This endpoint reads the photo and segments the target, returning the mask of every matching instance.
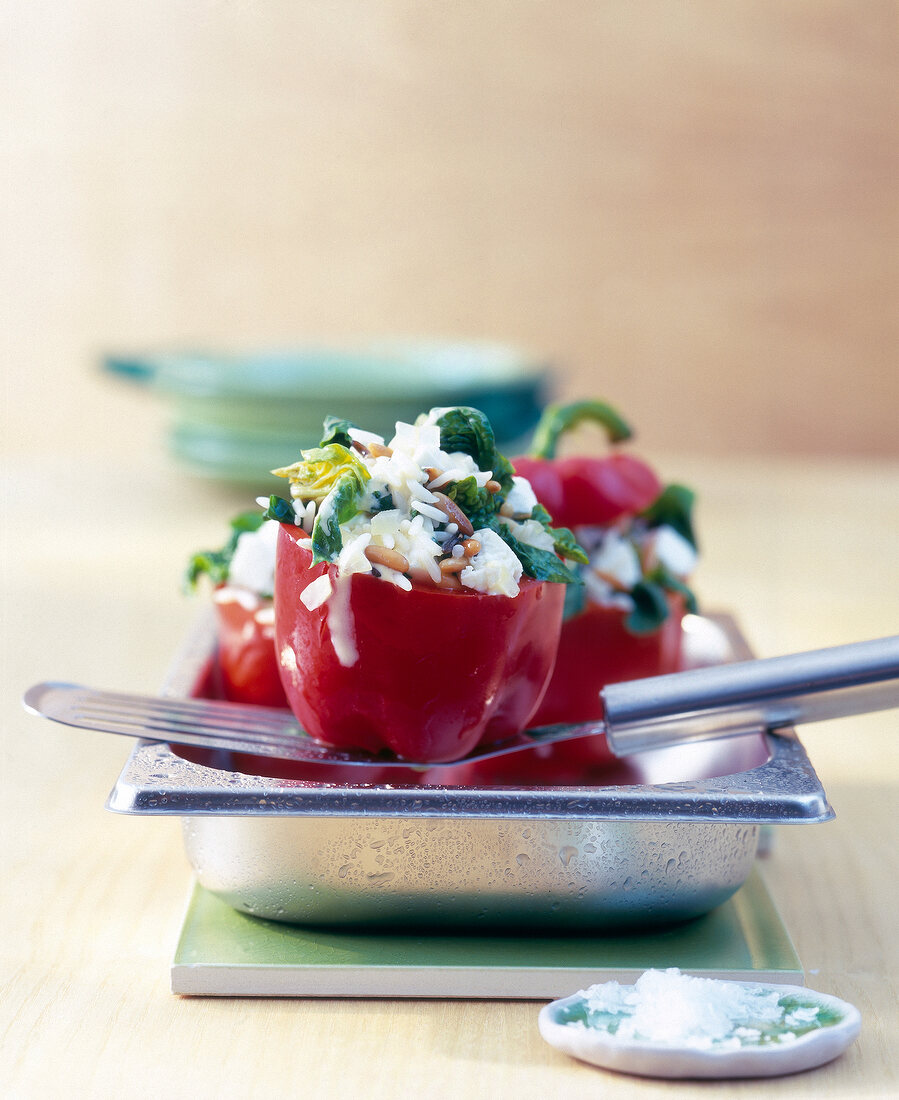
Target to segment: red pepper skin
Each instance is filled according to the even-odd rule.
[[[330,624],[342,593],[310,612],[299,598],[307,585],[327,571],[335,584],[336,566],[312,563],[312,552],[296,543],[303,531],[283,524],[279,533],[275,582],[276,644],[287,700],[303,728],[320,741],[341,748],[355,747],[378,753],[386,748],[403,758],[428,762],[457,761],[478,743],[518,731],[529,725],[551,675],[559,635],[565,587],[522,578],[519,594],[513,598],[470,591],[415,587],[410,592],[365,573],[339,578],[339,584],[348,586],[349,609],[358,659],[349,667],[342,666],[331,643]]]
[[[624,611],[593,605],[563,623],[556,665],[549,688],[530,725],[534,726],[595,720],[603,716],[598,694],[604,684],[676,671],[680,666],[683,607],[679,597],[672,601],[671,614],[657,633],[637,637],[624,629]],[[593,735],[580,739],[538,747],[533,750],[441,770],[442,782],[469,786],[500,785],[568,785],[592,782],[617,782],[623,763],[612,754],[603,735]]]
[[[649,507],[662,491],[662,485],[654,471],[640,459],[628,454],[617,452],[601,458],[574,456],[558,460],[564,495],[563,519],[557,522],[562,526],[608,525],[625,515],[634,515]]]
[[[677,671],[680,665],[684,608],[681,597],[669,597],[670,612],[664,623],[653,634],[635,635],[625,628],[626,611],[592,604],[563,623],[553,676],[532,725],[588,721],[603,717],[599,693],[606,684],[642,678]],[[575,760],[596,764],[613,760],[604,738],[599,736],[552,746],[556,759]]]
[[[217,589],[215,603],[218,626],[218,660],[224,697],[235,702],[286,708],[287,702],[281,682],[274,643],[274,628],[272,623],[260,623],[255,617],[257,612],[271,607],[272,601],[255,595],[248,591],[241,593],[242,601],[235,598],[227,598],[227,585]]]
[[[648,508],[662,491],[662,484],[653,470],[639,458],[625,453],[616,452],[604,457],[574,456],[558,459],[542,459],[525,456],[512,460],[516,473],[530,480],[536,496],[552,517],[554,526],[574,528],[579,526],[608,525],[626,515],[634,515]]]

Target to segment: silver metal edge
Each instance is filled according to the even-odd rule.
[[[135,745],[105,805],[112,812],[141,815],[258,815],[372,817],[573,818],[773,823],[818,823],[835,816],[807,754],[792,730],[764,734],[771,755],[763,765],[741,772],[697,781],[650,785],[504,788],[404,787],[365,784],[308,786],[264,777],[241,776],[185,761],[164,744],[142,741]],[[215,651],[212,616],[203,615],[180,648],[164,681],[163,694],[190,694]],[[732,617],[720,615],[712,617],[727,637],[737,660],[751,654]]]

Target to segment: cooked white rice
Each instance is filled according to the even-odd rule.
[[[447,556],[465,556],[458,539],[458,527],[440,507],[436,492],[472,476],[482,489],[491,480],[492,472],[480,470],[474,460],[466,453],[448,453],[441,449],[438,420],[446,410],[436,409],[415,424],[397,422],[394,437],[388,442],[375,434],[351,428],[350,438],[375,452],[386,446],[391,453],[357,455],[370,473],[358,513],[340,526],[342,545],[336,561],[339,574],[371,573],[406,590],[412,587],[412,581],[437,584],[444,578],[438,562]],[[456,575],[463,587],[476,591],[515,597],[524,569],[513,551],[494,530],[482,529],[473,534],[481,549],[466,558],[468,564]],[[537,502],[528,481],[516,476],[502,520],[522,543],[552,551],[553,541],[540,522],[527,519]],[[378,547],[401,554],[408,562],[409,570],[401,572],[385,564],[373,565],[365,551]],[[310,535],[317,511],[314,501],[293,500],[297,525]],[[332,502],[327,496],[318,507],[319,517],[327,515]],[[309,600],[319,600],[324,588],[311,593]]]

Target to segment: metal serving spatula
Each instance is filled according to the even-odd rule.
[[[694,741],[719,738],[899,707],[899,635],[798,654],[722,665],[610,685],[600,693],[605,717],[601,721],[543,727],[474,748],[465,761],[486,759],[529,748],[604,733],[612,751],[618,756]],[[309,738],[286,710],[206,700],[143,696],[99,691],[76,685],[52,682],[36,684],[22,699],[28,712],[76,727],[177,744],[197,745],[313,763],[414,767],[442,766],[355,751],[334,750]]]

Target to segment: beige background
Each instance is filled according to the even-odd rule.
[[[194,344],[222,347],[395,334],[506,340],[554,358],[564,395],[603,394],[631,414],[646,448],[709,452],[899,453],[897,343],[897,5],[889,0],[790,0],[786,3],[554,2],[240,2],[9,0],[0,10],[2,305],[7,445],[54,445],[61,417],[79,416],[96,447],[149,438],[157,419],[131,391],[98,381],[94,367],[102,350]]]
[[[190,551],[222,542],[226,517],[249,505],[245,493],[174,475],[159,443],[166,408],[99,376],[97,358],[105,349],[203,343],[225,346],[402,333],[505,340],[554,356],[563,393],[601,392],[630,414],[665,477],[697,486],[703,556],[696,583],[704,608],[733,610],[760,656],[894,634],[898,604],[899,477],[897,335],[897,4],[886,0],[591,0],[314,3],[310,0],[5,0],[0,5],[0,506],[0,833],[5,848],[0,906],[0,1095],[18,1098],[271,1097],[290,1085],[322,1098],[391,1098],[410,1080],[436,1100],[681,1096],[667,1084],[595,1072],[550,1050],[537,1036],[535,1003],[176,1000],[166,979],[190,877],[175,820],[115,817],[103,805],[129,748],[121,739],[71,731],[24,715],[18,698],[36,680],[62,679],[129,691],[154,691],[202,600],[184,597],[179,582]],[[831,825],[779,829],[765,873],[814,986],[857,1003],[865,1018],[860,1042],[830,1067],[764,1085],[775,1096],[843,1100],[893,1095],[897,1072],[896,714],[886,713],[808,728],[802,736],[838,815]],[[752,1084],[716,1084],[714,1097],[743,1100]]]

